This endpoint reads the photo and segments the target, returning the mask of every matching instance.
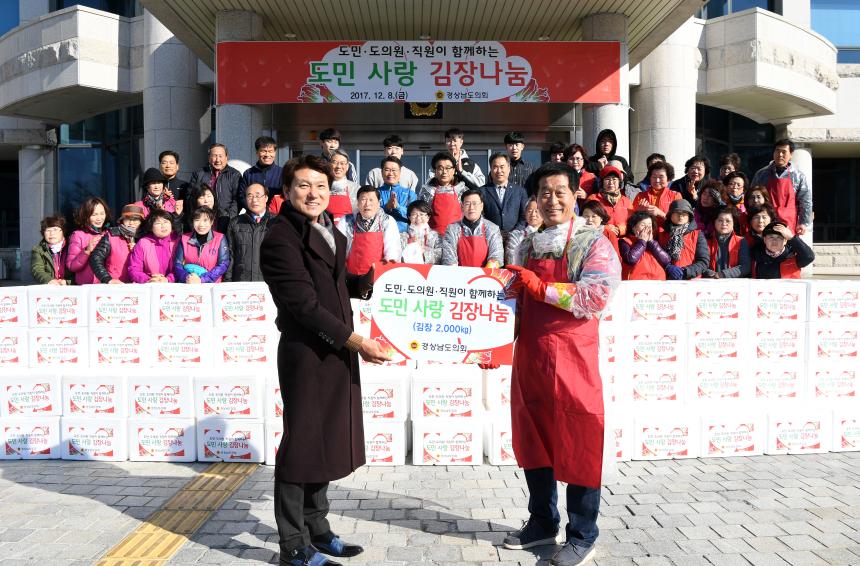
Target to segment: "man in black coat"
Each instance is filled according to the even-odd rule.
[[[261,268],[278,310],[276,324],[281,333],[278,355],[279,378],[284,405],[284,434],[279,448],[275,472],[275,516],[280,538],[281,565],[337,565],[319,553],[337,557],[355,556],[364,550],[360,546],[345,543],[331,531],[326,517],[329,507],[326,492],[330,481],[343,478],[365,463],[358,355],[370,363],[381,363],[389,358],[378,342],[363,338],[353,331],[350,297],[368,297],[372,288],[373,269],[361,276],[348,274],[345,267],[346,238],[333,225],[331,216],[326,212],[333,175],[327,162],[319,156],[305,155],[287,162],[283,172],[283,185],[286,198],[278,216],[271,223],[261,248]]]
[[[189,183],[192,190],[205,185],[213,189],[218,206],[217,215],[219,219],[227,217],[225,224],[233,217],[237,216],[241,199],[239,191],[239,185],[242,175],[239,171],[228,165],[228,155],[226,146],[216,142],[209,147],[208,156],[208,165],[194,172]]]

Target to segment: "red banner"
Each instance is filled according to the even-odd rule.
[[[346,41],[342,42],[223,42],[217,44],[217,104],[438,102],[615,103],[620,102],[620,48],[618,42],[560,42],[428,41],[401,42],[389,41]]]

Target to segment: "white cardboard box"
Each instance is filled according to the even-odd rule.
[[[196,460],[196,444],[195,437],[196,429],[194,419],[128,419],[129,460],[134,461],[169,462],[192,462]]]
[[[31,368],[87,368],[89,364],[88,336],[87,329],[82,327],[55,328],[42,328],[30,329],[28,346],[29,356],[29,364]]]
[[[631,404],[636,412],[643,407],[660,408],[670,411],[679,408],[685,403],[686,385],[686,375],[682,365],[675,363],[664,363],[660,364],[636,364],[629,371],[629,396],[622,397],[619,401],[623,404]]]
[[[126,392],[126,377],[104,375],[95,377],[85,376],[67,376],[62,379],[63,401],[63,416],[77,418],[127,417]]]
[[[742,409],[730,412],[723,412],[717,413],[709,412],[703,415],[700,430],[701,441],[699,457],[727,457],[761,455],[764,451],[766,439],[766,426],[767,420],[761,409],[751,405],[747,405]]]
[[[127,430],[127,418],[76,418],[65,416],[61,420],[61,458],[65,460],[88,460],[121,461],[127,460],[128,439]]]
[[[152,327],[150,346],[153,351],[151,359],[155,368],[206,368],[214,364],[212,344],[212,329],[200,324],[191,326],[161,327]]]
[[[60,459],[60,418],[55,416],[39,416],[37,417],[3,418],[0,422],[0,459]]]
[[[752,364],[750,371],[751,380],[757,402],[786,401],[802,399],[805,392],[806,383],[805,368],[798,364],[782,363],[778,364],[762,363],[760,364]]]
[[[88,291],[86,287],[66,286],[40,285],[28,288],[29,327],[34,328],[48,328],[53,329],[75,327],[83,327],[87,325],[87,312],[86,307]]]
[[[618,361],[617,350],[620,345],[623,332],[621,324],[602,321],[599,324],[599,358],[601,362],[612,363]]]
[[[62,396],[59,377],[55,375],[14,374],[10,372],[4,372],[4,376],[0,382],[0,417],[32,417],[59,416],[62,412]]]
[[[502,366],[496,369],[483,370],[483,385],[484,405],[488,412],[495,414],[505,414],[510,415],[510,401],[512,377],[512,366]]]
[[[697,457],[699,445],[699,416],[680,412],[671,415],[657,414],[637,414],[634,420],[634,451],[630,459],[639,460],[677,459]]]
[[[198,419],[245,419],[260,420],[264,417],[263,410],[263,395],[264,383],[262,378],[254,376],[245,376],[236,377],[215,376],[209,377],[194,377],[194,383],[195,413]]]
[[[484,453],[487,457],[489,464],[494,466],[509,465],[516,465],[517,461],[513,450],[512,441],[511,419],[499,418],[485,420],[484,427]]]
[[[407,445],[407,422],[389,422],[369,421],[365,420],[364,427],[366,466],[387,466],[404,465],[406,461]]]
[[[750,311],[754,320],[765,324],[773,321],[792,322],[805,322],[807,318],[808,283],[796,280],[750,280]]]
[[[268,466],[274,466],[276,463],[281,441],[283,436],[283,419],[272,419],[265,422],[265,433],[266,437],[265,442],[266,453],[265,458],[265,464]]]
[[[710,366],[711,367],[723,365],[727,363],[742,363],[748,358],[748,342],[746,334],[746,325],[742,323],[723,321],[718,322],[700,322],[689,325],[688,339],[689,343],[688,358],[690,367]]]
[[[164,418],[170,418],[174,419],[195,417],[193,386],[191,376],[185,375],[157,376],[155,371],[145,371],[135,375],[129,376],[127,382],[127,402],[129,418],[141,419]]]
[[[860,399],[860,368],[857,364],[821,363],[816,363],[807,371],[807,398],[811,401],[828,401]]]
[[[129,326],[115,328],[101,327],[95,330],[90,330],[88,339],[89,345],[89,364],[93,369],[108,368],[128,370],[138,368],[148,368],[151,364],[150,356],[153,351],[149,344],[150,329],[136,326]]]
[[[765,454],[792,454],[819,453],[829,451],[832,438],[832,412],[809,407],[805,404],[794,404],[789,408],[770,411],[768,418],[768,433]]]
[[[483,420],[478,418],[449,419],[427,418],[421,418],[412,420],[413,440],[412,465],[481,465],[483,461],[482,441],[483,433]]]
[[[833,407],[832,439],[831,450],[835,452],[850,451],[860,451],[860,402],[853,401],[849,403],[841,403]]]
[[[770,363],[781,362],[803,365],[807,357],[806,324],[790,324],[785,322],[767,325],[755,324],[749,329],[750,355],[748,359],[752,362],[766,362]]]
[[[361,379],[362,401],[363,416],[365,421],[396,422],[402,422],[408,419],[410,406],[409,401],[411,381],[411,372],[405,368],[399,367],[380,367],[371,372],[362,371]]]
[[[261,463],[265,461],[265,435],[263,422],[246,419],[205,419],[197,421],[197,453],[198,461],[209,462],[234,462]]]
[[[627,461],[631,460],[634,447],[633,433],[634,429],[632,416],[628,414],[627,416],[618,415],[610,422],[607,418],[607,425],[609,426],[610,436],[614,441],[612,445],[604,448],[614,451],[614,457],[616,461]]]
[[[146,285],[91,285],[87,287],[89,291],[88,304],[88,321],[91,329],[106,327],[139,327],[148,328],[150,317],[150,287]]]
[[[653,281],[629,281],[622,285],[621,290],[625,296],[623,300],[625,315],[618,322],[625,323],[647,322],[652,323],[683,323],[687,321],[687,306],[688,286],[683,282]]]
[[[618,362],[632,368],[642,365],[657,363],[675,363],[685,367],[687,355],[687,325],[675,323],[630,323],[625,329],[624,343],[618,350]]]
[[[860,284],[856,281],[844,281],[814,280],[809,282],[809,320],[821,322],[837,322],[860,321]]]
[[[28,287],[24,286],[18,286],[16,287],[6,287],[0,288],[0,329],[6,329],[14,327],[27,327],[29,323],[28,312]]]
[[[711,280],[703,279],[689,285],[688,304],[688,319],[690,323],[700,326],[707,326],[711,321],[728,322],[738,322],[750,319],[749,308],[749,287],[747,279],[727,279]]]
[[[3,372],[14,371],[27,368],[29,365],[29,332],[27,328],[21,327],[0,327],[0,368]]]
[[[609,303],[602,313],[601,320],[601,324],[606,323],[610,324],[624,321],[626,316],[625,303],[626,294],[619,288],[612,293]]]
[[[213,317],[215,326],[231,326],[247,324],[259,325],[264,328],[274,330],[274,323],[277,311],[267,285],[262,282],[244,282],[242,283],[224,283],[213,286],[212,291],[213,306],[214,310]]]
[[[281,421],[284,411],[283,398],[281,394],[281,387],[277,377],[270,377],[266,379],[265,386],[264,401],[265,405],[264,410],[264,417],[267,421],[272,420]]]
[[[687,374],[689,386],[687,399],[688,403],[697,404],[702,406],[714,403],[754,401],[755,397],[755,386],[750,375],[749,368],[745,365],[734,363],[724,364],[691,364]]]
[[[810,368],[815,368],[819,364],[831,361],[855,368],[860,365],[860,322],[847,322],[832,321],[828,322],[809,323],[808,328],[808,347]]]
[[[411,411],[412,419],[423,418],[470,418],[479,413],[482,406],[482,370],[473,364],[422,364],[413,375],[412,384],[412,407]]]
[[[214,357],[216,364],[237,365],[243,368],[252,366],[275,366],[277,362],[277,352],[280,335],[260,325],[244,327],[232,325],[230,326],[218,326],[212,330],[213,336]]]
[[[211,288],[213,284],[190,285],[186,284],[151,284],[151,300],[151,309],[150,324],[154,327],[173,327],[177,325],[201,325],[208,328],[212,326],[212,305]]]

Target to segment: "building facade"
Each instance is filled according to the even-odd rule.
[[[442,131],[453,126],[466,132],[465,148],[484,169],[489,152],[502,149],[504,132],[520,129],[528,140],[524,158],[538,164],[553,142],[579,142],[592,152],[597,131],[610,127],[618,134],[618,153],[627,156],[638,180],[645,174],[645,157],[656,150],[680,170],[685,160],[698,152],[716,162],[723,153],[738,152],[748,175],[769,162],[773,140],[787,135],[799,143],[794,162],[812,178],[817,273],[860,273],[860,249],[860,114],[853,109],[860,91],[860,9],[852,0],[683,0],[558,3],[558,11],[539,9],[541,3],[525,0],[496,15],[497,4],[489,0],[462,3],[456,15],[440,9],[436,2],[399,3],[393,12],[383,0],[370,1],[375,15],[362,14],[367,2],[316,2],[293,0],[273,4],[262,0],[22,0],[0,7],[0,175],[6,182],[0,185],[0,277],[27,277],[29,250],[39,239],[38,220],[57,210],[68,214],[86,194],[102,195],[115,210],[138,196],[138,177],[166,148],[179,152],[182,178],[205,163],[205,147],[214,140],[228,145],[231,159],[252,164],[254,138],[265,133],[279,141],[279,163],[300,152],[318,152],[317,132],[337,126],[361,176],[379,163],[384,136],[398,132],[406,142],[405,164],[415,171],[428,171],[430,156],[443,147]],[[509,103],[466,104],[447,103],[430,119],[415,116],[404,104],[217,104],[215,48],[224,41],[259,41],[263,51],[270,41],[358,40],[408,40],[615,41],[621,45],[620,72],[621,102],[609,104]]]

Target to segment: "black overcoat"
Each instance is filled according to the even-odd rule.
[[[358,356],[344,347],[353,329],[350,297],[359,297],[360,278],[347,273],[345,267],[346,238],[335,228],[336,255],[332,252],[322,235],[287,200],[276,218],[272,220],[261,246],[261,269],[277,308],[276,324],[281,334],[278,352],[278,372],[284,404],[284,431],[276,463],[276,475],[282,481],[300,483],[320,483],[344,478],[365,462]]]

